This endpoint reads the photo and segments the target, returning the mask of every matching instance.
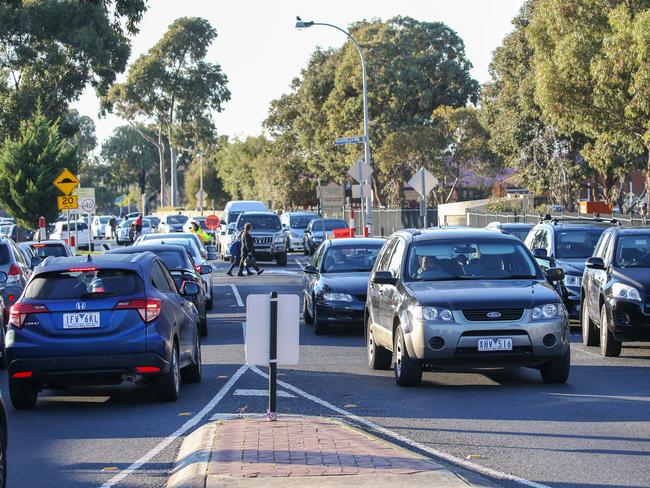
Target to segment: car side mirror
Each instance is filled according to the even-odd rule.
[[[182,283],[180,292],[182,296],[190,297],[198,295],[200,290],[198,284],[190,281],[186,281]]]
[[[390,271],[377,271],[372,274],[370,282],[373,284],[394,285],[397,283],[397,280]]]
[[[208,265],[201,265],[200,268],[200,274],[203,275],[210,274],[214,271],[213,270],[212,266]]]
[[[318,271],[316,267],[310,264],[304,267],[303,272],[306,274],[311,274],[315,275],[318,274]]]
[[[543,248],[535,248],[537,249],[533,249],[533,255],[535,258],[542,259],[549,259],[547,250]]]
[[[585,266],[590,269],[603,270],[605,269],[605,264],[603,259],[599,257],[588,257],[585,263]]]
[[[552,283],[561,281],[564,279],[565,275],[564,270],[561,268],[549,268],[546,272],[546,276],[548,281]]]

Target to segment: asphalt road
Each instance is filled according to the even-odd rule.
[[[551,486],[564,487],[650,487],[650,343],[623,348],[622,358],[602,359],[595,348],[584,350],[577,329],[574,336],[571,378],[565,386],[544,386],[537,371],[521,369],[476,373],[425,373],[421,388],[399,388],[390,373],[367,370],[362,330],[338,329],[325,336],[315,336],[311,327],[301,325],[301,362],[298,366],[280,369],[279,412],[337,416],[428,454],[439,452],[449,460],[453,456],[466,465],[456,467],[472,477],[466,463]],[[232,279],[224,275],[226,263],[219,263],[213,277],[216,306],[209,320],[209,335],[203,342],[204,379],[200,384],[184,386],[178,403],[159,403],[146,388],[127,385],[115,388],[54,391],[42,392],[35,410],[16,412],[8,405],[10,430],[9,449],[9,487],[87,487],[98,486],[163,487],[183,436],[211,418],[237,413],[264,413],[266,408],[264,368],[243,368],[243,304],[249,293],[300,293],[300,255],[293,255],[286,269],[269,265],[264,275]],[[500,479],[502,486],[522,486],[515,481]],[[6,374],[0,384],[7,401]]]

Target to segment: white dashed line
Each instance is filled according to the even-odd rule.
[[[260,389],[236,389],[232,395],[239,396],[256,396],[267,397],[269,393],[268,390]],[[282,390],[276,390],[277,397],[290,398],[296,398],[295,395]]]
[[[236,299],[238,307],[242,307],[245,305],[244,304],[237,288],[234,284],[227,285],[231,288]]]

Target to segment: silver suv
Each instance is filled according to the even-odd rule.
[[[438,229],[427,231],[401,231],[393,235],[384,245],[375,263],[368,288],[365,318],[365,331],[369,366],[374,369],[389,369],[393,363],[396,382],[402,386],[419,385],[423,371],[448,367],[468,369],[520,366],[538,368],[545,383],[562,383],[567,380],[570,368],[569,322],[567,312],[552,283],[563,279],[562,269],[550,269],[544,273],[523,243],[513,236],[482,230],[458,229]]]

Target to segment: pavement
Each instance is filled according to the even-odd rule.
[[[259,415],[221,419],[204,425],[185,439],[166,488],[206,488],[305,487],[320,488],[344,486],[366,487],[389,486],[397,488],[463,487],[474,486],[452,471],[432,461],[335,419],[312,416],[295,415],[283,416],[272,422]]]

